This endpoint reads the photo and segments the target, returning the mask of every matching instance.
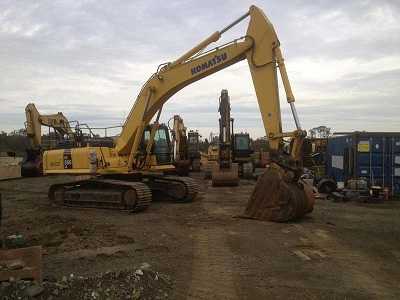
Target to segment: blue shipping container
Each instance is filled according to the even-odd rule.
[[[357,178],[365,178],[372,185],[377,185],[389,188],[393,195],[400,196],[400,133],[391,132],[356,132],[347,134],[335,136],[328,139],[326,159],[326,175],[333,178],[338,182],[338,186],[343,186],[348,179]]]

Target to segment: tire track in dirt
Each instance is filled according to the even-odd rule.
[[[187,295],[187,299],[239,299],[235,289],[234,277],[235,273],[233,267],[232,254],[226,241],[226,234],[220,229],[214,228],[212,229],[201,229],[195,234],[194,249],[194,259],[192,271],[192,277],[190,287]]]
[[[348,284],[348,289],[358,290],[362,293],[366,293],[370,297],[381,299],[397,299],[397,296],[391,293],[392,289],[387,284],[391,279],[386,277],[386,274],[382,272],[381,266],[377,260],[365,253],[349,247],[327,231],[322,229],[318,229],[311,231],[299,224],[294,225],[300,236],[303,235],[313,244],[315,248],[323,250],[323,252],[327,254],[327,258],[334,259],[337,264],[343,272],[342,276]]]
[[[234,268],[233,255],[227,240],[228,236],[224,228],[212,223],[207,222],[201,224],[193,235],[193,260],[191,280],[186,297],[186,299],[227,299],[231,300],[239,299],[235,285],[234,277],[237,273]],[[202,200],[201,205],[203,209],[209,217],[219,219],[224,223],[231,218],[231,214],[221,207],[220,201],[214,203]]]

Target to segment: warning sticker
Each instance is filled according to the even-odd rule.
[[[67,150],[64,150],[63,158],[64,164],[64,169],[72,169],[72,159],[71,150],[69,149],[65,149]]]
[[[358,152],[369,152],[370,150],[370,146],[369,141],[359,141],[358,146],[357,148]]]

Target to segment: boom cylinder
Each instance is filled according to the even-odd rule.
[[[197,53],[206,47],[213,42],[214,42],[218,41],[221,35],[220,32],[217,31],[215,32],[203,41],[184,54],[172,63],[170,66],[173,66],[181,63],[185,61],[195,54]]]
[[[185,61],[200,51],[205,48],[210,44],[214,42],[218,41],[222,34],[224,33],[236,25],[250,15],[250,12],[247,12],[247,13],[243,15],[230,24],[228,25],[220,31],[217,31],[212,34],[207,38],[177,59],[169,66],[171,67],[181,63]]]
[[[292,113],[295,123],[297,129],[300,130],[301,130],[301,127],[297,112],[297,111],[295,107],[294,102],[289,102]]]
[[[247,13],[243,15],[233,22],[221,30],[220,33],[221,35],[236,25],[250,15],[250,12],[247,12]]]
[[[301,127],[298,115],[294,104],[295,100],[291,87],[288,77],[282,54],[282,53],[279,46],[274,49],[276,58],[280,73],[283,84],[287,98],[287,102],[289,103],[296,126],[296,127],[300,131]]]

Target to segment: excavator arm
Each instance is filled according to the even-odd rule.
[[[30,148],[26,149],[26,157],[21,167],[21,172],[22,176],[38,176],[42,175],[42,152],[43,150],[41,126],[47,126],[53,128],[56,133],[61,137],[67,136],[72,140],[74,137],[74,133],[71,128],[68,120],[60,111],[56,114],[45,115],[41,115],[33,103],[29,103],[25,108],[26,120],[25,124],[26,132],[31,144]]]
[[[75,135],[74,134],[70,126],[68,119],[60,112],[56,114],[45,115],[41,115],[38,111],[36,107],[33,103],[29,103],[25,109],[26,119],[26,123],[25,123],[27,135],[31,141],[32,147],[36,148],[41,146],[42,143],[41,138],[41,126],[48,126],[53,128],[56,132],[62,136],[67,135],[71,138]]]
[[[174,151],[173,155],[175,161],[186,160],[188,159],[187,154],[187,141],[186,130],[187,130],[184,124],[183,120],[179,115],[175,115],[171,120],[173,120],[173,126],[170,130],[172,134],[172,142]]]
[[[188,176],[191,162],[189,159],[188,148],[187,128],[185,127],[183,119],[179,115],[175,115],[167,122],[173,121],[172,129],[168,124],[172,137],[173,153],[173,163],[176,169],[178,175],[183,175]]]

